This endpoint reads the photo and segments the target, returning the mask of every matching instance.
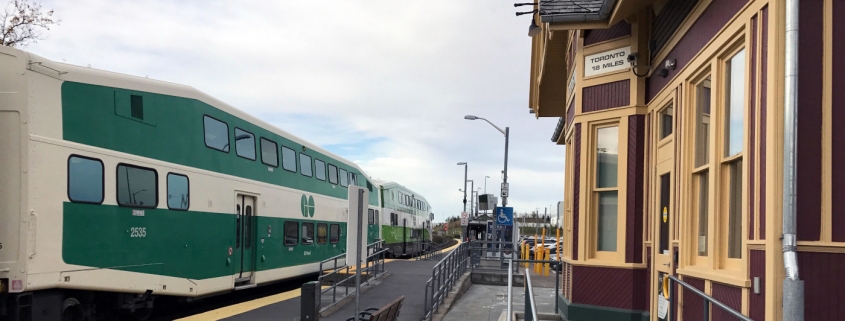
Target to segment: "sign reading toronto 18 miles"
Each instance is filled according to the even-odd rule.
[[[628,69],[628,65],[627,58],[631,51],[630,45],[627,47],[619,48],[590,55],[585,57],[584,72],[584,77],[590,77],[611,72]]]

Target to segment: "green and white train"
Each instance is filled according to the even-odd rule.
[[[196,298],[243,289],[319,271],[319,262],[346,251],[347,187],[353,185],[369,188],[370,223],[368,240],[385,239],[396,256],[423,251],[429,235],[428,205],[408,211],[413,204],[393,198],[394,193],[410,194],[415,203],[425,199],[393,183],[375,184],[359,166],[187,86],[54,62],[27,52],[0,46],[0,320],[95,320],[104,308],[142,316],[149,313],[157,296]]]

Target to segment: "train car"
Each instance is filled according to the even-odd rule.
[[[158,296],[201,297],[252,287],[305,274],[317,273],[319,261],[345,252],[348,185],[366,186],[370,190],[369,207],[381,209],[379,193],[361,167],[188,86],[54,62],[27,52],[0,45],[0,247],[0,319],[17,321],[117,319],[93,316],[106,308],[141,317],[150,313]]]
[[[381,226],[381,236],[392,257],[414,256],[427,250],[431,240],[431,208],[427,200],[419,194],[395,182],[374,181],[379,191],[382,209]]]

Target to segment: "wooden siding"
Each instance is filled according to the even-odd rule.
[[[733,309],[740,312],[742,311],[742,289],[738,287],[723,284],[716,282],[712,282],[712,297]],[[711,320],[729,321],[740,320],[715,305],[711,305]]]
[[[767,169],[766,152],[767,148],[766,139],[767,124],[766,120],[767,116],[767,98],[768,80],[767,76],[768,52],[768,5],[762,9],[761,18],[761,26],[763,26],[761,33],[761,85],[760,120],[761,118],[760,141],[760,197],[760,212],[759,233],[761,241],[766,239],[766,202],[767,198],[766,189]]]
[[[581,97],[582,101],[582,113],[598,111],[612,108],[625,106],[629,105],[630,97],[630,80],[624,80],[586,87],[583,88]]]
[[[830,320],[842,320],[842,316],[845,315],[845,286],[841,286],[845,283],[845,254],[837,253],[798,252],[800,277],[804,280],[805,292],[805,320],[823,321]]]
[[[655,49],[651,53],[651,59],[664,47],[674,33],[679,27],[695,6],[698,1],[684,0],[670,1],[666,4],[658,15],[653,18],[651,37],[650,41],[653,45]]]
[[[563,134],[565,138],[565,136],[568,131],[568,127],[569,129],[572,125],[572,122],[574,118],[575,112],[575,99],[572,99],[567,110],[565,125],[565,129]]]
[[[647,277],[645,269],[632,269],[585,266],[574,266],[572,274],[572,302],[574,303],[621,309],[644,311],[648,303],[648,297],[641,295],[646,289]]]
[[[824,6],[822,1],[800,1],[799,36],[800,58],[798,62],[798,67],[801,71],[798,76],[797,156],[797,192],[796,206],[797,218],[797,235],[799,241],[820,241],[821,223],[821,173],[823,69],[823,14]]]
[[[676,70],[670,70],[667,77],[651,76],[647,81],[647,89],[646,102],[650,102],[689,62],[727,23],[742,8],[747,4],[748,0],[713,0],[698,19],[694,22],[686,34],[682,36],[674,48],[671,49],[667,56],[667,59],[676,59]],[[663,62],[652,62],[651,65],[661,65]]]
[[[832,127],[832,165],[832,181],[831,189],[835,195],[840,195],[845,189],[845,168],[839,164],[845,164],[845,127],[835,123]],[[845,59],[840,54],[834,54],[832,64],[832,119],[845,119],[845,82]],[[845,33],[840,31],[845,29],[845,1],[833,1],[833,20],[832,29],[838,31],[833,33],[832,49],[834,53],[840,53],[845,52]],[[845,242],[845,202],[835,199],[832,203],[832,241],[837,242]]]
[[[683,321],[704,321],[703,308],[704,299],[696,294],[682,287],[683,303]],[[683,277],[682,280],[700,291],[704,291],[705,280],[688,277]]]
[[[609,28],[603,29],[589,30],[585,31],[584,42],[584,46],[587,46],[602,42],[624,37],[631,35],[631,25],[624,20]]]
[[[756,277],[758,277],[760,281],[760,294],[753,293],[753,287],[749,294],[749,317],[754,320],[765,320],[766,311],[765,310],[765,302],[766,286],[765,282],[766,278],[765,255],[765,250],[750,250],[750,277],[752,281]]]
[[[581,142],[581,123],[575,124],[574,143],[574,166],[573,170],[574,174],[573,179],[573,206],[572,219],[573,223],[572,256],[572,260],[578,260],[579,231],[580,203],[580,174]]]
[[[628,117],[629,126],[628,135],[627,193],[626,206],[626,244],[625,263],[642,263],[643,237],[643,193],[644,145],[645,141],[644,136],[644,127],[645,115],[633,115]]]

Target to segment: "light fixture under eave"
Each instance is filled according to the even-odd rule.
[[[529,27],[528,36],[530,37],[534,37],[540,33],[541,32],[541,28],[537,25],[535,19],[532,17],[531,25]]]

